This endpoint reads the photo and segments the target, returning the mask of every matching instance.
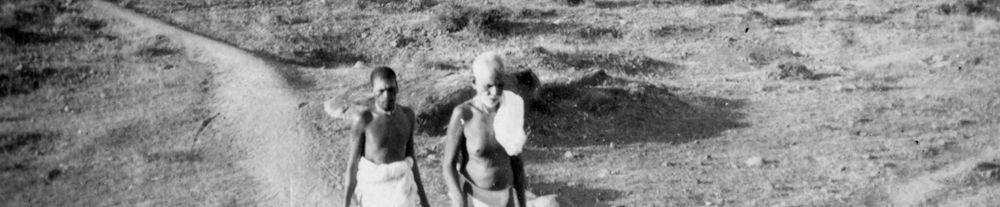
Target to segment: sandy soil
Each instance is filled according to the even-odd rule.
[[[467,67],[473,56],[487,49],[502,52],[512,71],[532,70],[540,79],[527,119],[531,135],[525,155],[531,191],[540,195],[557,194],[564,205],[583,206],[996,206],[1000,180],[998,129],[998,70],[1000,1],[802,1],[728,0],[586,1],[576,5],[565,1],[143,1],[115,1],[117,5],[143,14],[135,14],[101,2],[21,0],[1,4],[2,84],[0,123],[0,169],[2,206],[314,206],[340,203],[346,123],[323,112],[322,102],[363,102],[367,67],[352,67],[358,61],[397,68],[401,74],[401,101],[420,112],[419,160],[432,205],[447,204],[438,164],[441,121],[450,106],[469,95]],[[786,70],[802,65],[810,72]],[[464,27],[449,20],[469,20]]]

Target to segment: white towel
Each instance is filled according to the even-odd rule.
[[[356,197],[361,207],[407,207],[414,206],[416,197],[416,188],[412,172],[412,168],[414,160],[410,157],[400,161],[386,164],[376,164],[363,157],[359,160],[357,179],[358,183],[355,192]]]
[[[527,138],[524,128],[524,116],[525,112],[524,107],[524,100],[518,95],[509,91],[503,91],[500,107],[494,120],[494,127],[495,137],[500,144],[504,147],[509,156],[519,155],[522,151]]]

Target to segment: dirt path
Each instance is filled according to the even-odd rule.
[[[220,115],[218,121],[227,133],[237,137],[238,143],[232,143],[246,150],[247,157],[238,163],[252,172],[260,181],[261,204],[272,206],[329,206],[336,203],[331,185],[325,183],[317,165],[313,164],[308,150],[312,140],[299,128],[300,116],[297,110],[298,98],[292,95],[289,88],[272,66],[273,63],[265,61],[237,48],[172,26],[157,20],[152,19],[103,1],[89,1],[94,8],[121,18],[136,26],[147,30],[152,33],[163,35],[180,42],[192,54],[192,58],[215,65],[213,73],[217,73],[219,87],[214,88],[214,108]]]
[[[919,206],[935,196],[938,191],[948,188],[948,185],[939,181],[960,176],[964,173],[970,172],[977,163],[994,158],[999,154],[997,149],[988,149],[983,151],[979,156],[968,158],[947,168],[928,174],[914,178],[903,184],[894,187],[890,190],[893,203],[897,206],[909,207],[912,206]],[[954,206],[952,205],[942,205],[945,206]]]

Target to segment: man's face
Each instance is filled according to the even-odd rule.
[[[477,93],[478,98],[485,103],[490,104],[497,104],[500,100],[504,86],[500,74],[492,71],[484,72],[479,74],[475,74],[475,80],[474,87]]]
[[[372,89],[375,101],[378,107],[387,111],[392,111],[396,104],[395,99],[398,91],[397,84],[395,80],[388,80],[384,78],[375,78],[372,83]]]

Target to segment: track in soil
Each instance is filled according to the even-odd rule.
[[[313,141],[300,126],[301,118],[298,110],[298,99],[274,67],[280,64],[264,60],[238,48],[173,26],[158,20],[152,19],[107,2],[94,0],[89,2],[94,8],[124,20],[151,33],[162,35],[181,43],[194,59],[214,65],[211,72],[216,73],[218,87],[213,89],[213,107],[220,115],[217,122],[224,127],[223,131],[237,138],[233,144],[244,150],[247,157],[238,164],[251,171],[261,184],[257,191],[262,195],[257,202],[267,206],[331,206],[337,203],[333,185],[326,183],[318,166],[312,158],[309,149]]]

